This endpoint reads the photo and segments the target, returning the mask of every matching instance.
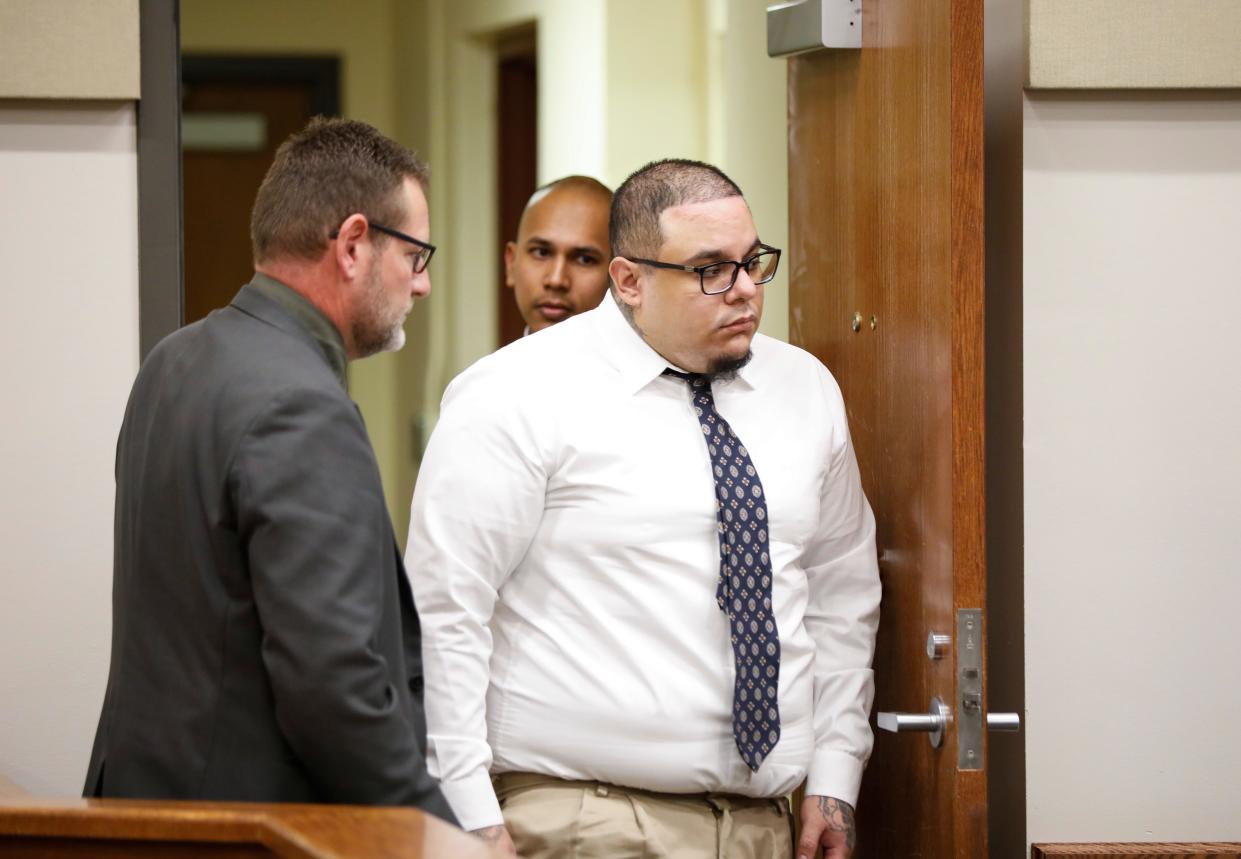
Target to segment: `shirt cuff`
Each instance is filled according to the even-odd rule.
[[[503,818],[489,774],[484,770],[480,770],[462,779],[440,782],[440,788],[461,826],[466,832],[503,824]]]
[[[806,783],[806,795],[833,797],[856,808],[857,799],[865,762],[845,752],[824,750],[815,753],[808,771]]]

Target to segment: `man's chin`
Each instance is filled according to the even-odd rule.
[[[748,364],[754,355],[748,347],[744,354],[719,356],[713,359],[708,366],[707,375],[714,380],[726,381],[735,377],[738,371]]]
[[[406,344],[406,334],[402,323],[389,329],[386,336],[381,339],[377,337],[369,337],[355,329],[354,338],[357,359],[364,358],[385,352],[397,352]]]
[[[399,326],[388,339],[382,351],[389,352],[395,352],[401,350],[406,342],[406,334],[403,326]]]
[[[530,315],[533,320],[529,326],[532,332],[550,327],[574,315],[574,309],[567,307],[536,307]]]

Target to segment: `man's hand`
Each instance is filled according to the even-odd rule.
[[[470,832],[498,850],[504,855],[517,858],[516,848],[505,826],[501,824],[472,831]]]
[[[856,844],[856,827],[853,807],[833,797],[809,795],[804,800],[801,809],[801,832],[797,850],[798,859],[814,859],[817,850],[820,846],[824,848],[824,859],[849,859]]]

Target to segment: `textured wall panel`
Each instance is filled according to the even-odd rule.
[[[139,0],[3,0],[0,4],[0,98],[81,99],[139,99]]]
[[[1236,0],[1026,0],[1027,28],[1027,87],[1034,89],[1110,89],[1227,88],[1241,87],[1241,3]]]

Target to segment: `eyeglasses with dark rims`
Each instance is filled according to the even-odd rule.
[[[781,253],[780,249],[759,243],[757,252],[741,261],[721,260],[697,266],[692,266],[639,258],[629,258],[633,262],[659,268],[698,274],[701,291],[707,295],[716,295],[726,292],[733,287],[742,268],[757,286],[770,282],[775,276]]]
[[[406,242],[416,245],[420,250],[413,258],[412,265],[414,275],[425,271],[436,249],[435,245],[420,240],[405,233],[369,220],[367,227]],[[339,238],[339,228],[329,233],[329,238],[334,239]]]

